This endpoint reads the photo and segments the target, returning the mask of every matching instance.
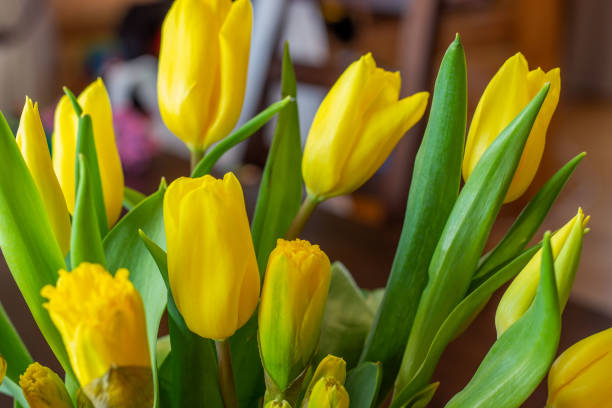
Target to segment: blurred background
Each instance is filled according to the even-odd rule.
[[[612,325],[612,217],[607,217],[612,201],[610,178],[612,174],[612,46],[612,1],[597,0],[253,0],[255,16],[248,84],[241,122],[279,98],[280,53],[283,42],[289,41],[297,76],[302,139],[306,137],[313,115],[331,85],[347,65],[369,51],[381,67],[402,72],[402,94],[431,90],[441,56],[458,31],[466,51],[468,74],[468,121],[488,81],[506,59],[520,50],[526,57],[532,69],[562,67],[562,97],[549,129],[545,154],[534,183],[521,199],[503,207],[488,246],[495,244],[525,204],[559,167],[582,150],[588,152],[548,217],[542,229],[556,229],[572,217],[580,205],[592,218],[570,304],[565,311],[561,352],[576,340]],[[148,194],[156,189],[162,175],[171,180],[188,172],[188,151],[166,128],[160,119],[156,96],[156,75],[160,25],[172,1],[134,0],[0,0],[0,109],[15,128],[27,94],[40,104],[45,128],[51,133],[54,109],[64,84],[77,93],[98,76],[104,78],[113,106],[117,139],[128,186]],[[342,260],[363,288],[384,287],[399,236],[414,157],[424,128],[418,125],[406,135],[382,169],[355,194],[330,200],[318,209],[304,233],[304,237],[320,244],[333,260]],[[498,295],[463,336],[450,345],[434,378],[443,382],[430,406],[441,406],[468,381],[495,338],[493,319]],[[243,183],[250,212],[253,206],[273,127],[267,127],[225,157],[214,172],[235,171]],[[37,360],[57,368],[37,330],[4,262],[0,265],[0,299]],[[543,407],[546,391],[543,385],[524,406]],[[0,406],[9,406],[8,400],[0,399]]]

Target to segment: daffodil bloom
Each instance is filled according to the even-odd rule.
[[[5,361],[1,354],[0,357],[0,385],[1,385],[6,374],[7,369],[7,365],[6,360]]]
[[[574,217],[551,237],[551,244],[554,260],[555,275],[557,284],[559,303],[561,311],[565,307],[572,287],[579,261],[582,247],[582,240],[589,217],[585,217],[580,208],[578,214]],[[539,284],[541,266],[542,250],[541,248],[512,282],[504,294],[498,306],[495,319],[498,337],[527,311],[534,298]]]
[[[164,198],[164,218],[167,244],[169,281],[175,302],[189,329],[202,337],[218,340],[226,339],[249,320],[257,305],[260,288],[260,279],[240,182],[232,173],[227,173],[221,181],[209,175],[198,178],[179,178],[169,186]]]
[[[19,148],[40,194],[49,220],[56,239],[64,255],[68,252],[70,244],[70,237],[71,223],[65,199],[54,171],[45,134],[40,117],[37,104],[27,97],[22,113],[16,139]]]
[[[366,182],[384,162],[401,138],[422,116],[426,108],[428,93],[424,92],[399,100],[401,80],[398,72],[389,72],[377,67],[371,54],[367,54],[348,67],[333,86],[321,104],[312,123],[305,146],[302,164],[303,176],[309,195],[320,201],[327,198],[352,192]]]
[[[202,151],[229,134],[240,116],[246,85],[252,23],[252,8],[249,0],[177,0],[173,4],[163,23],[161,39],[158,79],[158,98],[161,115],[168,128],[192,150]]]
[[[308,402],[308,408],[348,408],[350,399],[348,394],[343,385],[336,379],[332,377],[323,377],[314,386]]]
[[[276,248],[270,254],[263,287],[261,303],[259,311],[259,339],[262,361],[267,372],[280,390],[284,391],[304,370],[312,358],[319,340],[320,328],[330,283],[330,260],[318,246],[302,240],[288,241],[279,238]]]
[[[612,327],[586,338],[573,345],[561,354],[553,364],[548,377],[548,393],[547,408],[597,408],[608,407],[612,399],[612,388],[610,384],[610,373],[612,373]]]
[[[488,84],[476,108],[470,127],[467,139],[462,171],[464,180],[468,178],[482,155],[503,129],[507,127],[510,123],[538,92],[546,82],[550,82],[550,89],[534,123],[521,157],[519,164],[504,201],[506,203],[515,200],[524,193],[532,181],[538,168],[544,150],[547,128],[558,103],[560,92],[560,71],[557,67],[545,73],[542,69],[529,70],[527,61],[521,53],[517,53],[506,61]]]
[[[124,180],[121,164],[116,144],[110,100],[103,81],[99,78],[87,87],[77,99],[84,112],[92,117],[95,144],[109,228],[116,222],[120,215],[123,200]],[[55,112],[53,140],[53,165],[65,198],[70,213],[74,212],[75,194],[75,171],[78,118],[68,97],[64,95],[60,100]]]
[[[96,264],[83,263],[71,272],[60,270],[56,286],[46,285],[40,293],[49,301],[43,305],[48,309],[51,319],[60,332],[74,371],[81,385],[85,386],[104,375],[112,366],[123,367],[150,367],[150,363],[144,307],[140,295],[128,278],[129,272],[125,269],[118,269],[114,277],[100,265]]]
[[[19,384],[28,403],[31,408],[73,408],[72,401],[63,382],[58,375],[47,367],[41,365],[35,362],[28,367],[25,373],[20,376]]]

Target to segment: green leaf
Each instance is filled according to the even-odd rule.
[[[3,381],[0,385],[0,393],[7,395],[14,398],[15,402],[19,404],[22,408],[29,408],[29,405],[26,400],[21,389],[17,383],[6,376]]]
[[[106,261],[99,228],[98,218],[95,208],[92,187],[92,180],[93,176],[86,158],[83,154],[79,154],[77,171],[79,175],[72,222],[71,238],[70,261],[73,269],[83,262],[97,263],[106,266]]]
[[[261,277],[263,277],[267,263],[268,256],[275,247],[277,239],[284,237],[293,219],[298,212],[302,196],[301,159],[302,155],[298,113],[296,100],[296,84],[295,75],[290,58],[288,44],[285,44],[282,72],[282,97],[293,97],[286,107],[279,113],[277,125],[273,141],[264,170],[252,223],[252,234]]]
[[[171,407],[177,408],[184,407],[190,407],[223,408],[223,402],[220,392],[215,347],[212,340],[202,338],[189,330],[186,325],[176,306],[171,291],[168,285],[168,301],[167,305],[171,347],[171,352],[166,360],[172,364],[171,370],[172,374],[171,378],[172,384],[170,391]],[[156,263],[162,277],[167,277],[167,255],[163,249],[141,232],[140,236]],[[168,378],[166,372],[164,378]]]
[[[519,273],[539,249],[539,243],[525,251],[494,274],[473,291],[457,305],[445,320],[438,331],[428,351],[427,356],[417,372],[403,388],[397,390],[390,408],[398,408],[403,406],[413,399],[430,381],[441,355],[448,344],[466,325],[482,304],[488,300],[492,293]]]
[[[464,407],[468,408],[485,407],[510,408],[519,407],[535,389],[546,374],[556,354],[561,330],[561,322],[554,271],[552,251],[550,245],[550,233],[546,233],[544,239],[541,277],[536,297],[526,314],[508,329],[493,345],[483,360],[473,377],[464,389],[453,397],[445,407],[449,408]]]
[[[523,249],[533,237],[545,218],[556,199],[577,166],[586,154],[582,153],[572,159],[564,166],[552,177],[546,183],[526,206],[517,218],[505,236],[495,248],[481,258],[479,267],[474,276],[475,279],[488,275],[501,265],[511,259]]]
[[[33,361],[27,349],[19,335],[12,324],[0,302],[0,340],[0,354],[7,363],[7,369],[6,376],[16,382],[19,382],[19,377]]]
[[[375,311],[371,310],[363,293],[357,285],[350,273],[342,263],[334,262],[332,266],[329,292],[321,328],[321,335],[316,360],[317,362],[329,354],[341,357],[346,361],[349,368],[354,367],[357,363],[365,341],[366,336],[374,318]]]
[[[431,260],[428,271],[429,280],[421,298],[396,382],[396,388],[402,389],[418,370],[426,355],[433,338],[448,315],[464,297],[468,289],[484,246],[520,159],[523,148],[539,110],[547,94],[550,84],[547,83],[521,112],[497,137],[481,157],[461,192],[448,219]]]
[[[382,379],[382,369],[380,363],[365,362],[347,373],[345,386],[350,398],[350,406],[353,408],[375,408],[378,394]]]
[[[439,385],[439,382],[430,384],[415,395],[403,408],[426,408],[429,403],[433,397]]]
[[[147,197],[138,191],[130,188],[126,186],[124,189],[124,193],[123,206],[129,211],[135,207],[142,201]]]
[[[239,143],[245,140],[258,130],[277,113],[286,107],[292,101],[292,97],[287,97],[279,101],[274,103],[251,119],[240,128],[214,146],[202,159],[193,170],[191,177],[200,177],[209,173],[219,158],[227,151]]]
[[[105,238],[103,243],[109,272],[113,273],[120,268],[127,268],[130,274],[130,279],[141,295],[145,309],[147,325],[147,336],[149,344],[152,367],[156,367],[156,346],[160,320],[166,306],[166,286],[162,278],[156,271],[156,263],[151,257],[148,250],[139,237],[139,230],[144,231],[157,241],[165,244],[165,236],[163,218],[163,199],[165,191],[165,183],[162,183],[159,190],[141,202],[118,222]],[[157,383],[154,390],[156,401],[158,396]],[[156,383],[156,370],[153,370],[153,377]]]
[[[416,157],[402,232],[391,270],[385,295],[368,336],[360,361],[382,361],[384,379],[382,397],[386,395],[399,368],[399,363],[411,330],[421,294],[427,282],[427,269],[436,245],[459,192],[467,113],[466,64],[462,45],[458,37],[449,47],[442,61],[434,89],[431,111],[424,137]]]
[[[40,195],[17,146],[15,139],[9,128],[4,116],[0,113],[0,246],[13,277],[19,288],[40,330],[66,372],[72,375],[72,369],[60,334],[52,322],[47,311],[43,306],[45,300],[40,294],[41,288],[48,284],[56,285],[59,269],[66,269],[64,258],[53,233]]]

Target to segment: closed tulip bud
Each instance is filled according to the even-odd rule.
[[[218,340],[226,339],[249,320],[257,305],[260,288],[260,279],[240,182],[232,173],[227,173],[221,181],[208,175],[198,178],[179,178],[169,186],[164,198],[164,216],[167,246],[169,282],[175,302],[189,329],[202,337]]]
[[[504,201],[506,203],[515,200],[524,193],[532,181],[538,168],[544,150],[547,128],[558,103],[560,92],[560,71],[557,67],[546,73],[539,68],[530,71],[526,59],[521,53],[517,53],[506,61],[488,84],[476,108],[470,127],[467,139],[462,171],[464,180],[468,179],[480,158],[489,146],[539,91],[546,82],[550,82],[550,88],[536,119],[524,148],[520,161]]]
[[[229,134],[240,116],[245,90],[250,47],[252,20],[252,8],[249,0],[179,0],[174,2],[163,23],[161,39],[158,78],[158,98],[161,115],[167,127],[193,151],[202,151]]]
[[[113,276],[100,265],[96,264],[83,263],[71,272],[60,270],[56,286],[46,285],[40,293],[49,301],[44,305],[48,310],[51,318],[61,335],[77,378],[83,387],[106,374],[112,366],[123,367],[150,367],[150,363],[144,307],[140,295],[128,278],[129,272],[125,269],[119,269]]]
[[[582,246],[582,240],[589,217],[585,217],[580,208],[578,214],[552,236],[551,240],[560,309],[563,310],[569,297],[580,258]],[[496,314],[495,321],[498,337],[527,311],[534,298],[539,284],[541,264],[542,250],[540,249],[512,282],[504,294],[498,306]]]
[[[290,404],[287,401],[283,400],[281,401],[275,400],[271,401],[269,401],[269,402],[265,404],[264,408],[292,408]]]
[[[302,407],[306,407],[314,386],[318,383],[319,380],[325,377],[335,378],[339,383],[343,385],[346,379],[346,362],[341,358],[332,355],[328,355],[320,362],[315,371],[306,390]]]
[[[259,340],[262,362],[269,376],[280,390],[284,392],[303,371],[311,360],[318,344],[322,319],[329,288],[331,272],[329,259],[319,247],[303,240],[287,241],[279,239],[276,247],[270,254],[263,287],[261,303],[259,311]]]
[[[83,91],[77,99],[84,113],[91,116],[97,156],[108,223],[111,228],[120,216],[123,201],[124,179],[121,164],[117,148],[113,126],[113,119],[109,97],[103,82],[99,77]],[[75,170],[78,118],[68,97],[63,95],[56,108],[54,123],[53,146],[53,165],[65,198],[70,213],[74,212],[75,194]]]
[[[379,168],[408,129],[414,125],[422,116],[426,108],[428,93],[424,92],[399,100],[401,80],[398,72],[393,73],[377,67],[371,54],[366,54],[347,68],[331,89],[320,106],[312,123],[305,146],[302,164],[303,176],[309,195],[319,200],[352,192],[366,182]]]
[[[37,104],[32,102],[27,96],[22,113],[16,139],[19,148],[40,194],[49,220],[56,239],[64,255],[68,252],[70,245],[70,237],[71,223],[65,199],[54,171],[45,134],[40,117]]]
[[[63,382],[57,374],[48,368],[35,362],[28,367],[24,374],[20,375],[19,384],[28,403],[31,408],[73,408],[72,401]]]
[[[7,365],[6,361],[0,354],[0,385],[1,385],[6,374],[7,369]]]
[[[350,399],[348,394],[345,388],[339,381],[332,377],[324,377],[317,382],[313,388],[308,403],[308,408],[348,408]]]
[[[612,328],[611,328],[586,338],[573,345],[560,355],[551,367],[548,378],[548,393],[547,408],[594,408],[609,407],[612,400],[612,388],[610,384],[610,373],[612,373]]]

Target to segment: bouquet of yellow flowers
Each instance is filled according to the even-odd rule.
[[[282,98],[233,132],[244,98],[252,21],[250,0],[175,0],[163,24],[158,81],[159,106],[165,123],[192,151],[192,173],[147,196],[126,187],[115,142],[110,99],[100,78],[76,96],[67,88],[56,109],[51,156],[47,147],[37,105],[27,97],[16,138],[0,114],[0,244],[8,266],[41,331],[65,372],[65,378],[35,362],[0,306],[0,392],[10,395],[19,407],[186,407],[373,408],[389,402],[392,408],[427,406],[439,386],[432,374],[447,344],[464,331],[498,288],[513,279],[499,304],[495,321],[498,337],[469,383],[447,403],[447,407],[519,407],[549,372],[549,407],[602,407],[612,396],[605,377],[612,367],[609,329],[572,347],[555,362],[563,312],[577,269],[588,218],[580,211],[565,225],[533,246],[528,245],[584,153],[576,156],[547,181],[525,207],[503,239],[488,253],[482,253],[501,205],[522,195],[531,183],[543,153],[547,129],[560,95],[560,71],[531,70],[521,53],[509,58],[489,83],[479,102],[466,137],[467,107],[466,62],[459,36],[451,43],[441,63],[434,88],[426,130],[416,158],[403,227],[386,289],[374,292],[359,289],[343,264],[331,261],[319,246],[298,238],[316,206],[331,197],[354,192],[380,168],[404,133],[424,116],[429,96],[425,91],[400,99],[400,75],[379,68],[369,53],[350,65],[325,97],[315,117],[302,152],[296,102],[296,80],[286,45],[282,65]],[[266,163],[252,220],[248,220],[241,184],[231,172],[219,180],[208,174],[225,151],[245,140],[277,114],[276,130]],[[160,320],[167,313],[170,335],[158,338]]]

